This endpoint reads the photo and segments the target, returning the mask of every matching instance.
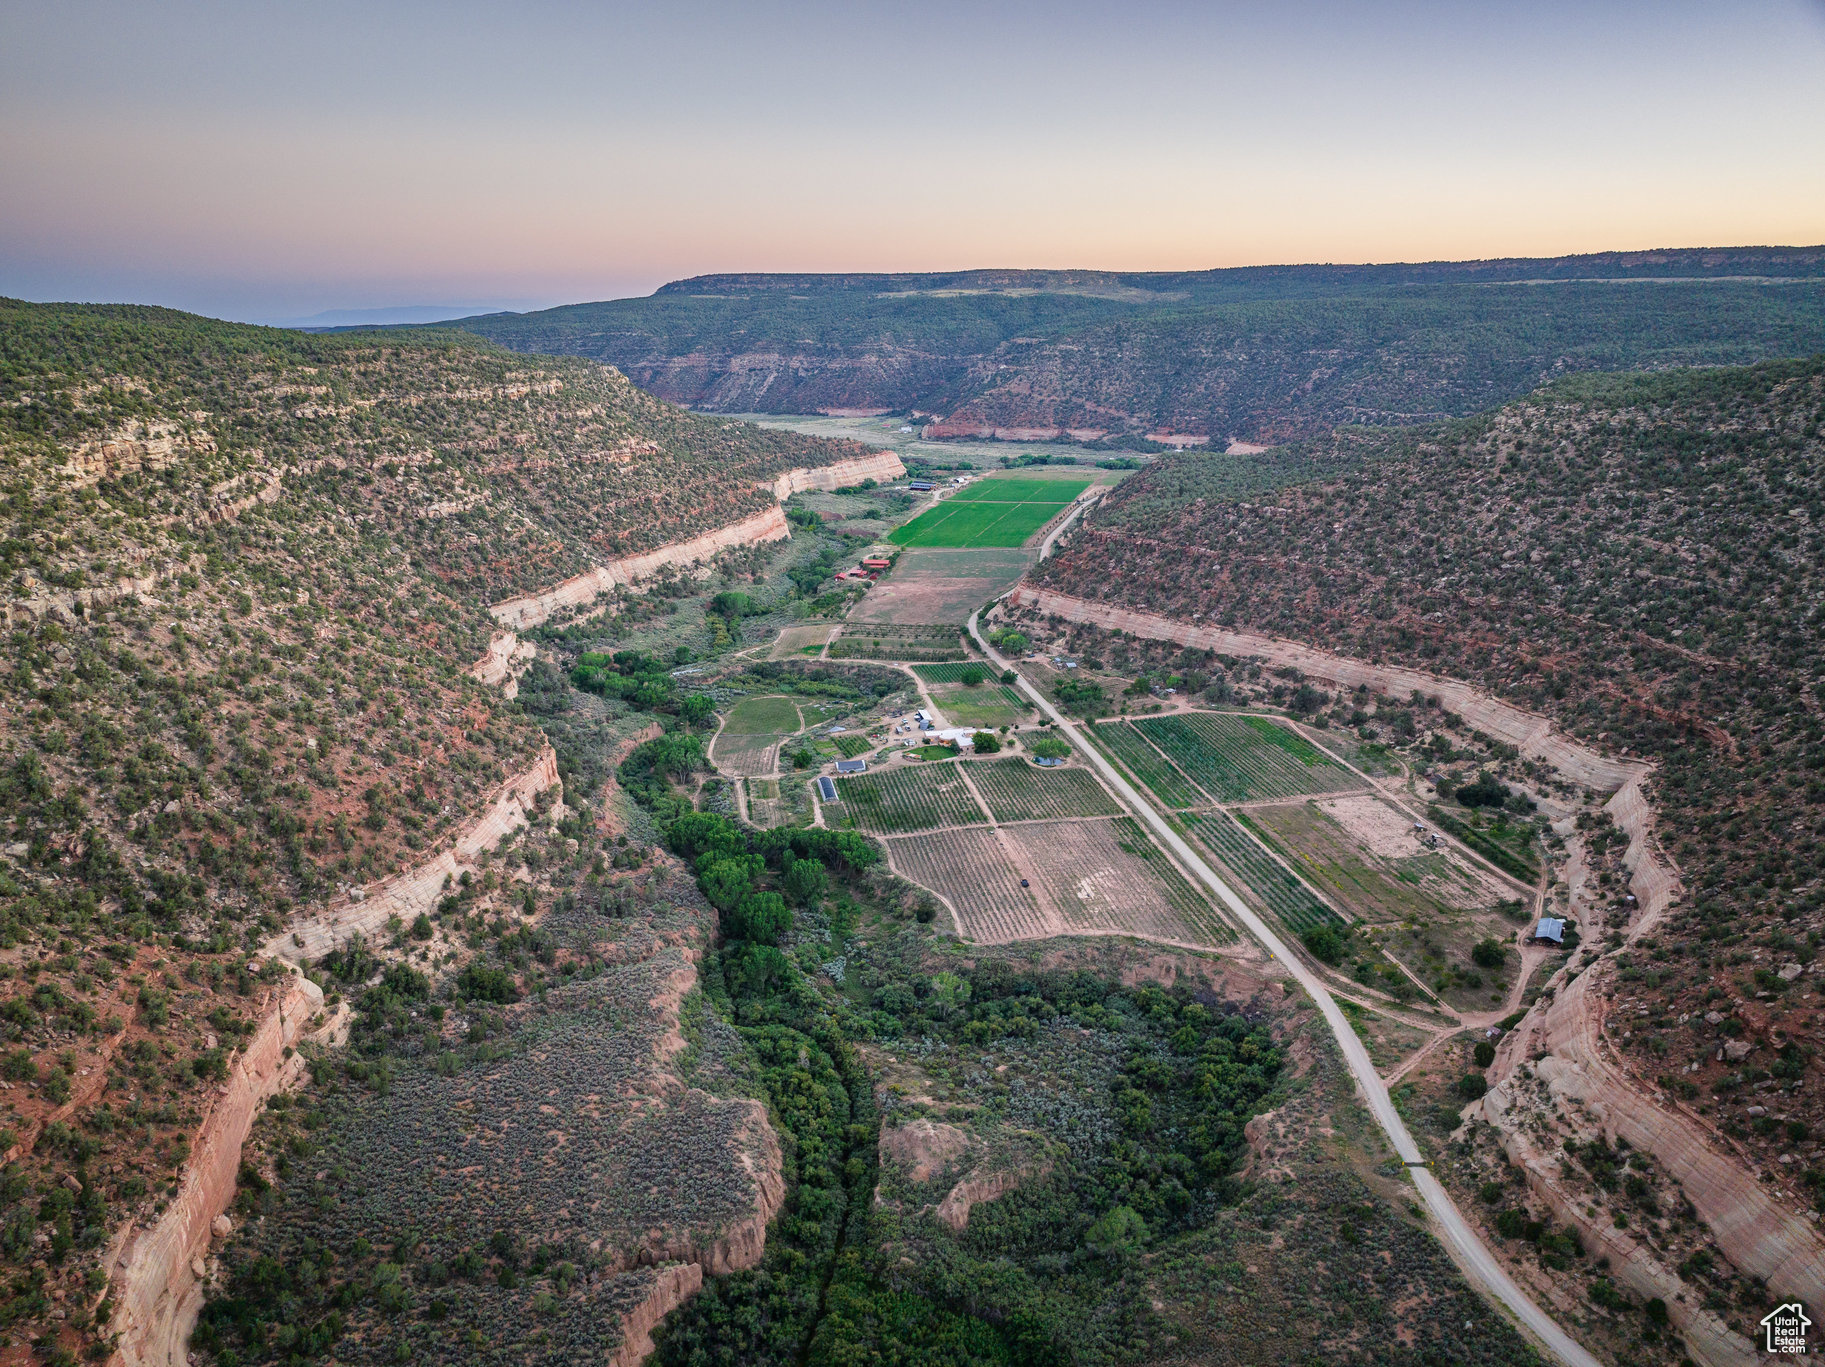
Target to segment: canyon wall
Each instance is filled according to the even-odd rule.
[[[827,491],[853,486],[867,479],[883,482],[899,479],[907,473],[898,454],[890,450],[879,450],[865,457],[852,458],[824,466],[790,470],[779,476],[772,485],[775,497],[783,501],[796,493],[811,491]]]
[[[640,554],[615,559],[543,591],[495,603],[489,611],[505,627],[517,629],[539,626],[564,609],[592,607],[598,596],[623,585],[632,586],[670,566],[689,566],[705,562],[728,548],[790,538],[790,530],[781,508],[775,505],[742,521]],[[897,453],[881,451],[824,466],[796,469],[780,474],[770,488],[782,500],[797,492],[847,487],[871,478],[879,481],[897,479],[906,473]]]
[[[202,1279],[212,1238],[227,1233],[225,1212],[234,1196],[242,1146],[262,1104],[275,1092],[298,1083],[306,1064],[295,1046],[311,1035],[333,1035],[345,1010],[326,1022],[321,990],[296,971],[287,971],[257,1031],[235,1058],[228,1081],[208,1101],[177,1196],[151,1227],[125,1229],[117,1238],[108,1263],[117,1308],[111,1328],[121,1334],[112,1361],[118,1367],[180,1367],[187,1362],[187,1341],[202,1304]]]
[[[1404,699],[1416,691],[1434,697],[1476,729],[1515,746],[1525,755],[1552,763],[1568,778],[1599,792],[1615,792],[1648,771],[1646,765],[1610,758],[1556,731],[1548,718],[1491,698],[1458,681],[1403,667],[1373,664],[1285,640],[1213,626],[1201,626],[1113,605],[1101,604],[1023,585],[1013,590],[1009,605],[1028,608],[1073,622],[1236,656],[1255,656],[1352,689],[1360,684]]]
[[[496,620],[511,628],[520,629],[541,625],[563,609],[589,607],[598,596],[618,586],[635,584],[670,565],[685,566],[709,560],[722,549],[790,538],[790,531],[782,509],[777,505],[736,523],[640,555],[618,558],[539,593],[503,601],[489,608]]]
[[[623,1317],[621,1323],[622,1341],[608,1362],[608,1367],[639,1367],[655,1348],[652,1333],[670,1312],[701,1290],[705,1270],[696,1263],[678,1263],[659,1269],[647,1297]]]
[[[459,834],[453,846],[422,864],[378,883],[371,891],[357,889],[318,913],[295,922],[293,928],[268,943],[267,951],[298,962],[317,959],[358,933],[368,937],[383,929],[393,915],[406,923],[433,910],[446,889],[476,857],[515,829],[528,823],[535,798],[559,782],[554,751],[548,745],[529,769],[503,783],[490,798],[482,813]]]
[[[1723,1253],[1740,1272],[1766,1280],[1772,1294],[1825,1302],[1825,1239],[1797,1193],[1782,1191],[1726,1150],[1707,1123],[1628,1070],[1601,1037],[1618,990],[1612,958],[1604,957],[1572,975],[1562,972],[1541,1000],[1499,1044],[1491,1090],[1473,1111],[1494,1127],[1535,1195],[1584,1238],[1587,1249],[1610,1256],[1618,1280],[1644,1298],[1662,1297],[1696,1360],[1718,1367],[1753,1361],[1753,1347],[1698,1304],[1690,1286],[1632,1235],[1586,1213],[1587,1202],[1560,1179],[1561,1135],[1600,1132],[1650,1154],[1681,1187]],[[1022,586],[1008,600],[1066,620],[1299,668],[1311,676],[1352,688],[1360,683],[1404,698],[1414,690],[1436,697],[1471,724],[1596,791],[1612,793],[1604,808],[1629,840],[1625,861],[1640,910],[1625,933],[1631,945],[1654,932],[1681,891],[1676,873],[1657,847],[1644,787],[1649,765],[1609,758],[1557,731],[1548,719],[1481,694],[1465,683],[1399,667],[1375,665],[1276,638],[1199,626]],[[1576,862],[1580,841],[1574,832],[1569,842]]]

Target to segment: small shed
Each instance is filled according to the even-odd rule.
[[[858,774],[867,771],[867,761],[857,758],[839,760],[836,765],[837,774]]]
[[[833,780],[827,776],[819,776],[816,780],[816,785],[821,799],[826,802],[838,802],[838,795]]]
[[[909,482],[908,488],[913,491],[918,492],[930,491],[934,487],[931,481],[923,480],[916,480]]]
[[[1537,925],[1534,935],[1535,941],[1548,942],[1557,945],[1563,945],[1564,921],[1556,918],[1541,918]]]

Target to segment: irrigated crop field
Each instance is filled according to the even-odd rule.
[[[996,821],[1003,822],[1114,815],[1123,810],[1086,768],[1040,769],[1024,759],[1015,758],[969,765],[967,774]]]
[[[802,725],[798,710],[792,699],[781,696],[757,696],[743,699],[732,708],[724,724],[723,731],[734,734],[758,735],[762,734],[783,735],[795,733]]]
[[[987,685],[971,688],[958,685],[936,687],[929,690],[933,703],[951,724],[987,729],[1016,725],[1027,718],[1033,709],[1014,688],[1001,685]]]
[[[963,661],[965,657],[957,625],[923,625],[892,622],[864,623],[844,628],[844,633],[830,644],[827,654],[834,659],[867,659],[888,660]]]
[[[1021,888],[1018,873],[996,833],[982,826],[886,840],[891,865],[898,874],[937,892],[955,909],[963,937],[979,943],[1004,943],[1015,940],[1044,938],[1058,933],[1061,927],[1044,913],[1031,890]]]
[[[859,829],[884,834],[987,822],[986,818],[964,782],[954,761],[898,766],[836,780],[841,803],[825,805],[826,819],[836,826],[851,823]]]
[[[1288,871],[1259,848],[1224,812],[1212,812],[1185,816],[1185,822],[1246,890],[1296,933],[1327,923],[1342,924],[1342,919]]]
[[[1195,712],[1178,715],[1145,718],[1132,723],[1140,734],[1153,743],[1211,796],[1226,803],[1351,790],[1364,786],[1358,778],[1287,727],[1267,717]]]
[[[1031,870],[1043,904],[1055,909],[1066,933],[1128,933],[1187,943],[1212,943],[1211,914],[1162,856],[1137,855],[1130,850],[1150,848],[1132,821],[1104,820],[1060,824],[1034,823],[1002,827],[1002,835],[1015,847],[1017,859]]]
[[[1019,547],[1088,487],[1088,479],[987,478],[954,494],[895,530],[888,538],[899,545],[925,547]]]
[[[927,683],[962,683],[965,671],[975,670],[979,680],[990,677],[993,671],[986,665],[979,662],[964,661],[938,664],[923,664],[913,666],[914,672]]]
[[[1246,814],[1303,876],[1332,896],[1356,917],[1373,922],[1402,921],[1446,911],[1484,907],[1513,893],[1491,876],[1475,870],[1454,854],[1415,847],[1410,854],[1376,853],[1362,835],[1352,833],[1314,802],[1255,807]]]
[[[802,724],[799,711],[791,699],[780,696],[760,696],[741,699],[729,712],[711,747],[711,759],[718,768],[731,775],[747,777],[774,773],[777,769],[779,748],[784,739],[798,731]]]
[[[1134,776],[1170,807],[1180,809],[1201,805],[1209,800],[1125,720],[1096,724],[1092,733]]]
[[[1032,552],[1013,548],[951,549],[909,548],[901,553],[893,569],[850,611],[849,622],[858,633],[872,624],[962,624],[971,611],[1013,586],[1032,560]]]

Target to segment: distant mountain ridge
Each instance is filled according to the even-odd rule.
[[[612,364],[658,397],[712,412],[907,412],[925,419],[929,436],[1041,437],[1121,444],[1172,434],[1265,441],[1319,435],[1341,424],[1402,425],[1465,415],[1501,404],[1566,373],[1752,363],[1825,351],[1825,246],[1668,249],[1555,257],[1374,265],[1267,266],[1171,273],[996,269],[894,274],[714,274],[669,283],[650,296],[437,323],[474,332],[517,351],[589,356]]]

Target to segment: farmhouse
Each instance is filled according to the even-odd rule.
[[[1563,945],[1564,920],[1555,918],[1540,918],[1533,937],[1537,942],[1547,942],[1557,945]]]
[[[827,776],[819,776],[816,780],[816,784],[820,798],[826,802],[835,802],[839,799],[833,780]]]
[[[867,764],[864,759],[840,759],[836,765],[836,773],[841,774],[856,774],[866,772]]]
[[[861,561],[861,565],[864,570],[875,571],[883,571],[891,567],[891,562],[887,557],[878,555],[871,555],[866,557]]]

